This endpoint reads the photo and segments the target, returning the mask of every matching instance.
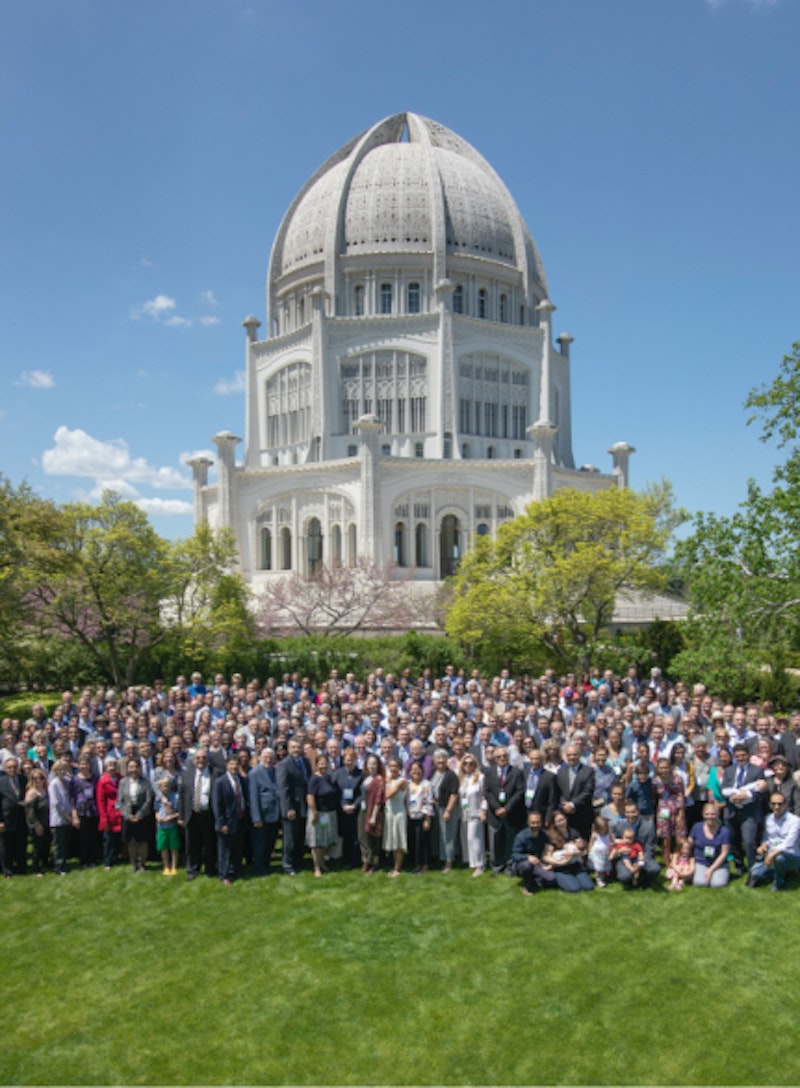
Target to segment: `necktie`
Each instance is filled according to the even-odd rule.
[[[737,787],[740,788],[744,785],[745,771],[745,767],[740,767],[738,771],[737,778]]]
[[[569,773],[569,789],[571,794],[574,787],[576,774],[575,770],[572,768],[570,768]]]
[[[201,812],[202,784],[202,773],[196,772],[195,777],[193,803],[192,807],[194,812]]]

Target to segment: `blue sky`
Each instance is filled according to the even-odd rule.
[[[346,140],[386,115],[409,108],[457,131],[488,159],[508,185],[540,246],[556,311],[554,331],[572,333],[573,442],[576,460],[610,468],[606,447],[623,438],[638,448],[631,464],[634,487],[667,476],[687,508],[731,513],[743,497],[748,476],[767,484],[778,452],[761,444],[741,405],[751,386],[772,379],[782,356],[800,336],[799,219],[800,4],[793,0],[550,0],[511,0],[496,4],[408,0],[396,7],[352,0],[177,0],[128,4],[105,0],[4,0],[0,22],[0,470],[59,501],[96,496],[107,483],[140,502],[161,534],[177,537],[191,532],[191,490],[184,460],[223,428],[244,435],[242,318],[252,312],[265,322],[265,279],[272,239],[293,196],[320,163]]]

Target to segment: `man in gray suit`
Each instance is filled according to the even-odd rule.
[[[259,764],[248,773],[248,786],[252,827],[252,841],[255,872],[256,876],[266,876],[269,872],[270,861],[273,853],[280,825],[280,794],[277,780],[275,752],[272,748],[264,748],[261,753]]]

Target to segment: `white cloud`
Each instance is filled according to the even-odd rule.
[[[17,385],[35,389],[47,389],[52,388],[55,384],[53,376],[49,371],[33,370],[31,371],[22,371],[19,379],[14,383]]]
[[[194,506],[188,501],[174,499],[150,498],[137,500],[136,504],[141,510],[149,515],[173,516],[180,515],[192,515]]]
[[[143,316],[148,316],[157,321],[162,321],[175,310],[176,304],[175,299],[163,294],[160,294],[152,299],[144,302],[135,307],[132,311],[132,318],[139,319]]]
[[[147,268],[152,267],[152,262],[147,256],[141,256],[139,263],[140,267]]]
[[[81,429],[72,430],[62,425],[57,430],[54,437],[54,447],[45,451],[42,456],[42,466],[45,472],[52,475],[95,478],[98,487],[106,480],[123,481],[129,484],[150,486],[159,489],[188,489],[191,485],[190,480],[175,468],[151,466],[144,457],[132,458],[127,443],[122,439],[103,441],[94,438]]]
[[[149,318],[159,324],[176,328],[185,328],[198,324],[202,326],[211,326],[219,323],[219,318],[214,315],[203,315],[199,317],[186,317],[178,313],[176,299],[166,294],[160,294],[131,308],[130,314],[131,320],[140,320],[144,318]],[[218,304],[213,292],[209,290],[203,293],[202,300],[206,306],[217,306]]]
[[[140,493],[138,489],[126,479],[122,478],[114,478],[102,479],[98,478],[95,487],[88,493],[91,500],[100,500],[104,491],[109,490],[116,492],[126,499],[136,499],[140,497]]]
[[[222,379],[215,384],[214,393],[218,395],[225,395],[237,393],[241,393],[245,391],[245,371],[236,371],[233,380]]]

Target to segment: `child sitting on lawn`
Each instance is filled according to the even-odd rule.
[[[692,843],[689,839],[680,838],[677,843],[678,848],[672,856],[666,875],[670,879],[669,890],[682,890],[684,883],[691,881],[694,875],[695,865]]]
[[[622,832],[621,838],[615,839],[610,854],[611,860],[619,860],[631,874],[633,886],[638,886],[639,878],[644,862],[643,848],[640,843],[636,841],[634,829],[629,827]]]

